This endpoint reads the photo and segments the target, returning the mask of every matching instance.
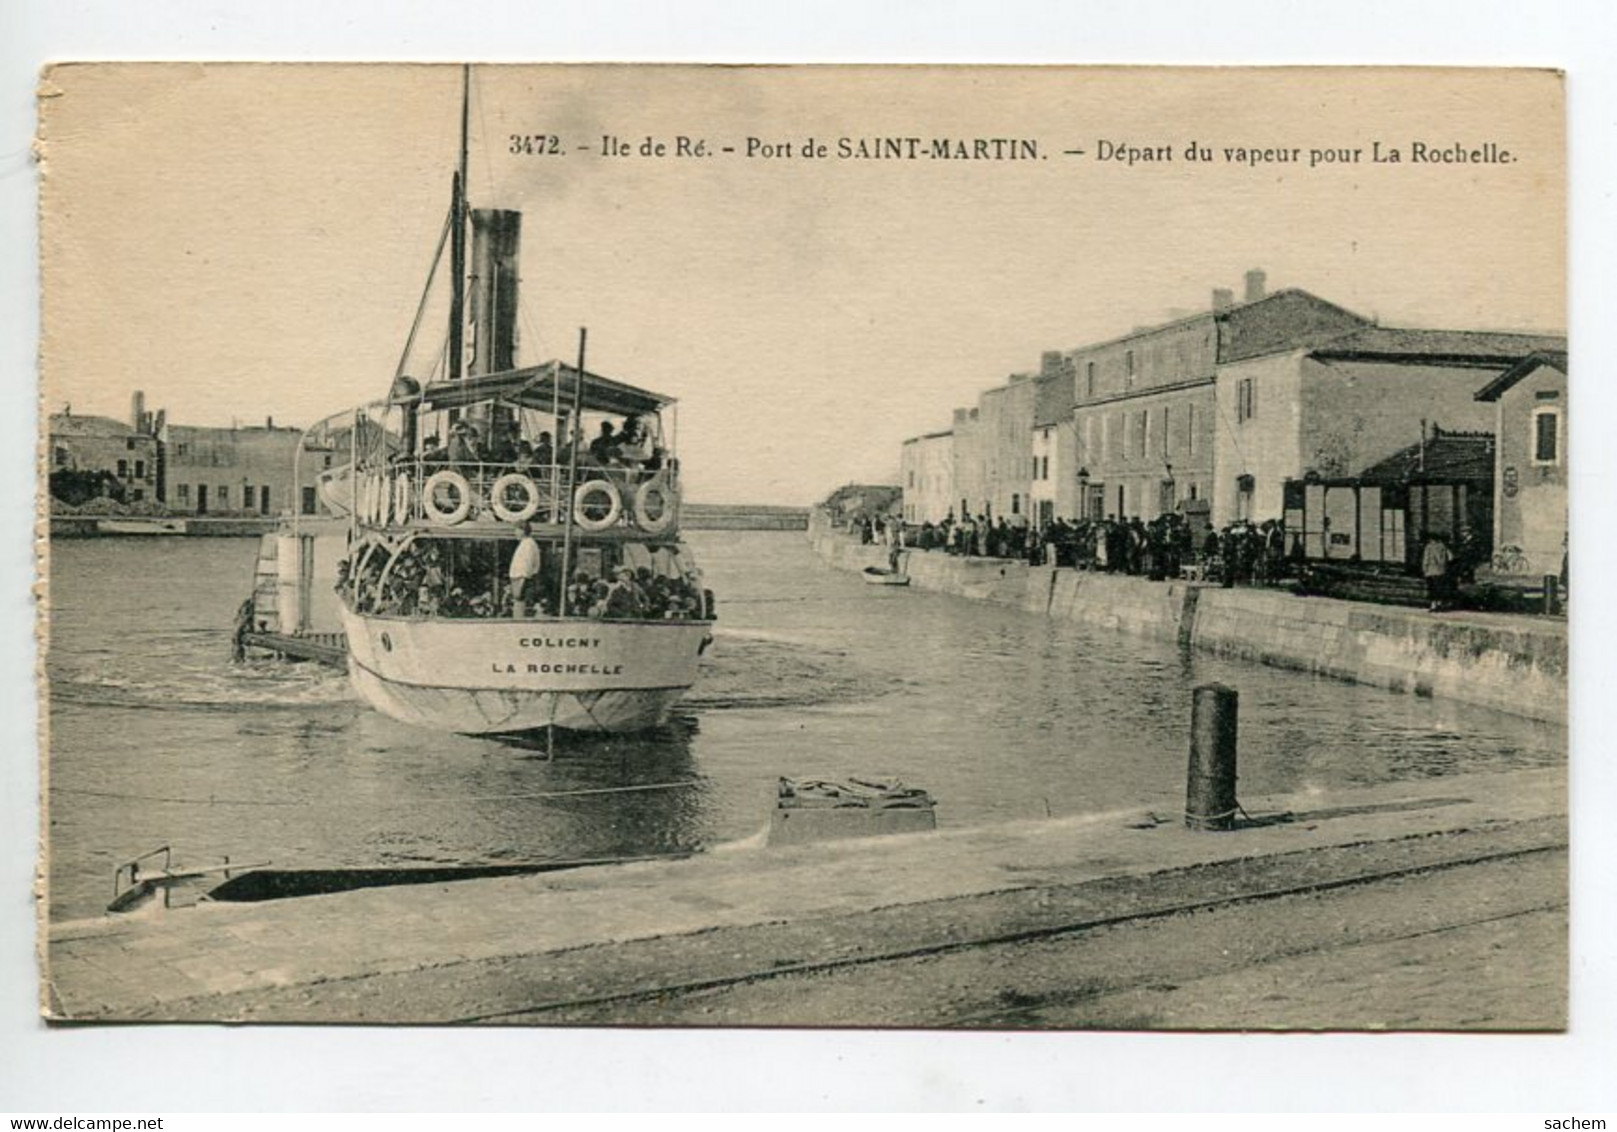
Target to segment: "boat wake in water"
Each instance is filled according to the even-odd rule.
[[[884,695],[906,685],[904,680],[853,662],[839,652],[763,634],[747,634],[721,630],[716,647],[704,658],[701,681],[695,692],[686,696],[682,707],[703,711],[803,707],[866,699]]]
[[[190,649],[166,648],[136,656],[101,653],[76,656],[71,662],[49,664],[50,694],[53,701],[78,705],[190,711],[291,710],[358,704],[344,672],[312,664],[290,664],[266,659],[235,663],[228,660],[228,635],[187,633]]]

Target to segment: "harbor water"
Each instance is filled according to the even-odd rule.
[[[1240,792],[1244,796],[1551,764],[1565,759],[1565,728],[1475,708],[1194,654],[1179,647],[912,589],[869,586],[816,560],[800,532],[713,532],[689,536],[721,611],[700,683],[668,726],[654,735],[563,741],[554,750],[419,731],[377,715],[353,698],[343,674],[311,665],[228,661],[231,616],[250,588],[256,540],[165,538],[60,539],[52,545],[48,669],[50,898],[53,919],[99,915],[109,900],[116,865],[165,843],[186,863],[270,861],[282,868],[500,863],[618,857],[705,849],[761,837],[779,777],[894,776],[935,796],[940,827],[1146,808],[1174,821],[1182,810],[1192,687],[1215,680],[1240,690]]]

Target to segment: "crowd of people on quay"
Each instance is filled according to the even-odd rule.
[[[524,618],[562,613],[558,554],[542,552],[526,530],[516,543],[473,541],[411,541],[394,554],[379,546],[359,559],[358,571],[348,558],[339,563],[337,589],[359,612],[439,618]],[[600,566],[598,575],[585,568],[574,569],[565,588],[566,615],[615,620],[693,620],[711,616],[712,601],[691,574],[674,575],[621,562],[612,567]]]
[[[1141,576],[1155,581],[1193,576],[1230,584],[1265,585],[1296,575],[1297,540],[1288,540],[1282,520],[1237,520],[1221,530],[1210,528],[1199,534],[1183,514],[1168,513],[1149,520],[1111,516],[1096,520],[1069,520],[1061,517],[1036,525],[1023,516],[989,518],[985,513],[957,519],[952,511],[944,520],[908,528],[896,518],[863,517],[855,522],[862,542],[961,556],[1019,559],[1028,563]]]

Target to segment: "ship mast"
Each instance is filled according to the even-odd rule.
[[[578,362],[570,416],[571,432],[568,463],[567,486],[574,494],[567,504],[564,532],[557,608],[561,617],[569,616],[567,596],[571,561],[576,502],[576,485],[579,451],[582,438],[581,424],[585,378],[587,329],[581,327],[579,333]],[[556,369],[557,384],[565,367],[558,363]],[[559,434],[555,442],[561,442]]]
[[[464,346],[466,253],[465,238],[467,168],[468,164],[469,92],[470,65],[466,63],[463,67],[459,159],[453,182],[451,218],[451,264],[452,290],[448,350],[449,354],[447,376],[453,381],[464,377]]]

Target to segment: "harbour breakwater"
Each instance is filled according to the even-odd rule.
[[[1421,696],[1438,696],[1554,723],[1566,722],[1568,655],[1566,622],[1517,615],[1449,613],[1441,614],[1244,587],[1230,588],[1184,581],[1154,582],[1142,578],[1027,564],[1019,560],[953,557],[938,551],[908,551],[903,566],[914,587],[1009,606],[1094,627],[1168,640],[1223,656],[1304,671]],[[817,555],[834,567],[856,571],[887,564],[888,551],[834,530],[817,514],[810,522],[810,541]]]

